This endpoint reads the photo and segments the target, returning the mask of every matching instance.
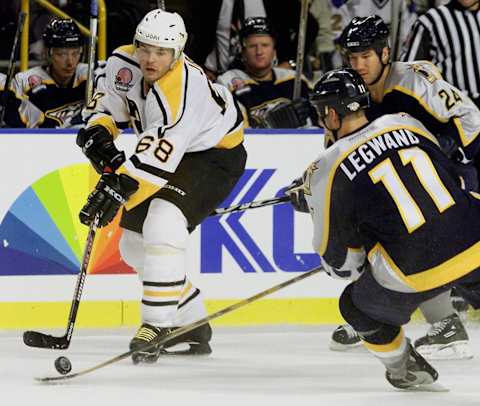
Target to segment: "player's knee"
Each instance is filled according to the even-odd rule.
[[[168,201],[159,199],[154,199],[151,203],[143,227],[143,231],[144,241],[146,246],[168,246],[180,250],[185,250],[187,245],[188,236],[187,221],[184,215],[180,209],[172,203]]]
[[[119,244],[119,248],[120,254],[124,262],[131,267],[138,271],[143,268],[144,255],[143,242],[142,236],[139,234],[129,230],[123,230],[123,232]]]
[[[361,325],[361,320],[363,319],[363,315],[361,311],[357,309],[353,302],[352,298],[352,294],[353,284],[349,284],[344,290],[341,295],[339,301],[339,309],[341,314],[345,321],[357,330],[357,326]]]
[[[387,324],[378,321],[371,318],[365,313],[357,307],[352,299],[352,294],[354,282],[346,287],[341,296],[339,303],[340,311],[344,319],[357,331],[364,341],[366,341],[372,344],[386,344],[392,342],[398,335],[400,331],[400,327]]]

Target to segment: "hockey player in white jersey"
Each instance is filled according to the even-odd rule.
[[[133,356],[134,362],[155,362],[161,353],[210,354],[211,327],[206,324],[167,343],[165,347],[141,350],[172,330],[207,316],[200,290],[191,283],[186,275],[185,254],[189,233],[226,198],[244,170],[246,154],[243,144],[243,118],[231,95],[225,87],[210,82],[201,68],[182,53],[188,36],[181,15],[157,9],[149,12],[137,26],[133,45],[118,48],[107,61],[105,80],[94,96],[91,108],[96,109],[86,129],[79,132],[77,142],[102,176],[79,216],[84,224],[90,224],[98,212],[102,214],[100,226],[110,223],[120,207],[124,205],[120,226],[124,229],[120,244],[121,257],[137,271],[143,283],[142,312],[142,325],[130,343],[131,350],[140,349]],[[138,140],[135,150],[126,161],[124,151],[118,151],[113,141],[121,129],[130,124],[135,130]],[[186,349],[173,348],[173,344],[189,344]]]

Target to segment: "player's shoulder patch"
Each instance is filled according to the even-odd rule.
[[[410,64],[410,68],[415,72],[415,74],[419,75],[429,82],[433,83],[437,80],[441,80],[442,76],[440,72],[436,66],[432,63],[428,61],[417,61]]]
[[[391,71],[385,83],[385,94],[395,89],[396,89],[408,94],[416,94],[418,95],[428,93],[431,86],[438,80],[442,80],[441,74],[435,66],[429,62],[425,61],[416,61],[414,62],[394,62],[391,66]]]
[[[37,66],[28,70],[24,72],[19,73],[17,77],[22,87],[25,92],[30,92],[35,93],[46,88],[47,83],[53,83],[53,79],[51,77],[41,66]]]
[[[233,69],[228,71],[223,74],[217,79],[217,83],[221,84],[225,86],[233,93],[238,95],[244,92],[251,90],[250,85],[255,82],[247,73],[241,70],[237,69]]]
[[[128,67],[123,67],[119,68],[115,75],[114,81],[114,85],[116,89],[116,90],[126,92],[133,86],[133,74],[132,70]]]

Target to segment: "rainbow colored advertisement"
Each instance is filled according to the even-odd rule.
[[[2,244],[0,248],[0,275],[36,275],[59,274],[77,274],[82,260],[84,244],[88,229],[78,221],[78,213],[98,180],[98,176],[88,164],[82,163],[61,168],[43,176],[24,190],[12,204],[0,223],[0,240]],[[121,259],[117,246],[122,230],[118,227],[119,215],[109,226],[98,230],[88,272],[96,274],[134,273]]]

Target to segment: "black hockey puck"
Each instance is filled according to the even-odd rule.
[[[59,374],[65,375],[69,373],[72,369],[72,365],[70,361],[67,357],[61,356],[56,359],[54,363],[56,369]]]

